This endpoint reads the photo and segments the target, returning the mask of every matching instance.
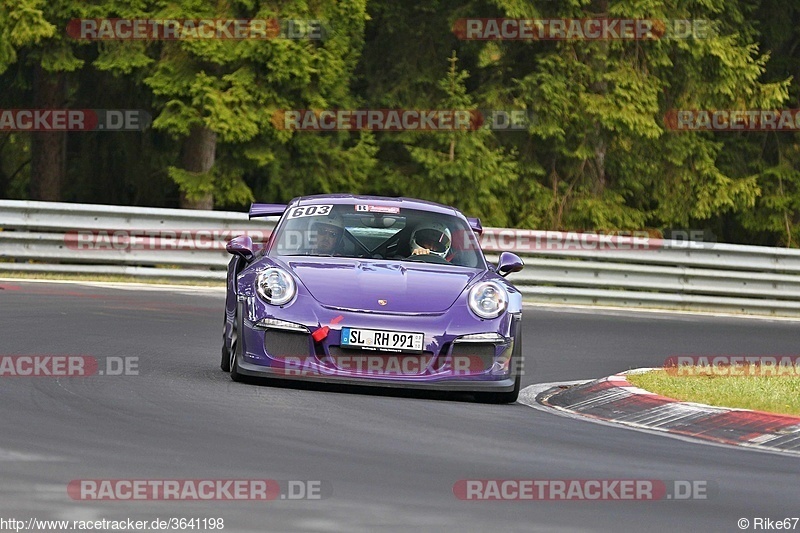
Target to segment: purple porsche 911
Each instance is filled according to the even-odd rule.
[[[517,400],[522,370],[521,293],[503,277],[524,267],[521,258],[509,252],[501,253],[497,265],[488,264],[478,244],[482,229],[479,219],[468,219],[456,209],[423,200],[335,194],[296,198],[287,205],[252,204],[249,218],[281,216],[266,243],[254,244],[249,236],[235,237],[226,247],[233,256],[229,264],[221,366],[236,382],[247,376],[472,393],[486,403],[511,403]]]

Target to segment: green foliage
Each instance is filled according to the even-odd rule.
[[[240,205],[249,203],[255,200],[250,189],[243,180],[243,171],[236,167],[230,168],[223,165],[216,165],[212,171],[205,173],[192,172],[173,166],[168,167],[168,175],[187,196],[191,200],[196,201],[202,199],[204,195],[211,194],[218,199],[220,205]]]
[[[563,41],[552,43],[488,43],[483,57],[496,57],[497,61],[482,61],[491,72],[514,71],[510,79],[504,75],[497,87],[482,90],[490,99],[520,103],[536,117],[528,130],[535,144],[533,158],[549,169],[547,180],[551,193],[548,227],[594,227],[635,228],[649,225],[682,227],[731,212],[741,213],[753,207],[760,188],[756,179],[721,165],[719,159],[725,134],[667,132],[662,118],[669,109],[775,109],[785,105],[790,81],[785,76],[769,83],[762,81],[770,55],[759,53],[754,26],[743,3],[715,1],[675,5],[669,2],[610,2],[608,16],[672,19],[683,18],[714,20],[715,35],[706,39],[666,39],[654,41]],[[593,11],[594,3],[576,2],[559,6],[534,2],[534,9],[548,17],[585,18],[604,16]],[[509,16],[520,16],[519,2],[499,0],[495,3]],[[535,58],[520,64],[522,54]]]
[[[56,32],[56,27],[48,21],[43,10],[46,4],[45,0],[1,0],[0,5],[0,73],[4,72],[8,67],[16,62],[18,58],[18,50],[39,44],[44,40],[53,37]]]
[[[288,152],[279,152],[270,169],[268,181],[261,190],[266,197],[279,199],[283,201],[305,194],[338,193],[355,193],[368,192],[368,181],[377,164],[375,157],[378,149],[373,134],[365,131],[360,133],[357,138],[351,138],[349,133],[314,133],[306,132],[296,133],[287,145]]]
[[[0,107],[32,107],[33,65],[68,82],[66,105],[77,108],[145,108],[155,117],[152,130],[139,134],[70,134],[65,199],[175,205],[182,194],[197,200],[212,195],[217,206],[240,210],[251,200],[285,201],[296,195],[336,192],[417,196],[457,206],[490,225],[554,229],[622,229],[714,226],[722,240],[798,246],[800,239],[800,136],[790,133],[672,132],[663,117],[671,109],[800,109],[800,25],[800,6],[794,0],[573,0],[434,0],[424,3],[389,0],[287,0],[275,3],[264,0],[0,0]],[[459,41],[451,30],[458,17],[504,17],[527,18],[639,18],[708,20],[714,29],[711,37],[644,41]],[[72,40],[64,31],[70,18],[254,18],[317,19],[325,21],[324,40],[209,40],[86,42]],[[523,110],[533,118],[523,131],[387,132],[294,132],[277,129],[270,119],[277,110],[366,108]],[[30,134],[17,133],[0,138],[0,196],[24,197],[29,178]],[[215,140],[204,147],[213,167],[200,173],[184,156],[191,133],[200,127]]]
[[[253,197],[245,179],[245,172],[265,174],[266,166],[291,152],[290,135],[275,130],[269,119],[273,110],[347,104],[352,101],[347,83],[358,59],[363,40],[366,0],[343,3],[327,0],[310,5],[302,1],[282,3],[279,8],[268,2],[207,3],[188,0],[173,2],[154,0],[148,2],[120,2],[116,8],[126,16],[183,19],[200,18],[260,18],[315,19],[328,21],[332,28],[322,42],[282,39],[260,40],[228,40],[192,39],[151,43],[148,49],[135,42],[101,47],[94,67],[123,75],[139,69],[147,73],[142,81],[152,92],[157,113],[152,126],[177,138],[186,138],[194,127],[202,127],[214,132],[227,158],[228,172],[180,173],[175,166],[168,174],[188,197],[194,200],[211,193],[221,204],[244,203]],[[315,164],[322,160],[347,162],[360,152],[360,143],[355,150],[345,146],[346,138],[339,142],[316,145],[315,149],[327,151],[303,165],[319,173],[328,167]],[[277,191],[298,189],[279,187]],[[368,172],[369,166],[355,173]],[[255,180],[257,189],[264,186]]]
[[[214,172],[210,171],[205,173],[195,172],[191,172],[177,167],[169,166],[167,170],[169,176],[186,195],[189,200],[196,201],[200,200],[207,194],[213,194],[215,187]]]
[[[501,226],[507,223],[506,203],[512,195],[508,194],[518,182],[518,167],[514,152],[497,147],[488,124],[474,131],[469,130],[446,132],[422,132],[409,135],[410,140],[405,143],[411,159],[419,170],[406,177],[406,186],[426,198],[457,207],[466,212],[483,218],[488,224]],[[476,110],[464,86],[468,76],[468,71],[459,71],[456,67],[457,58],[454,52],[450,60],[451,66],[445,77],[439,83],[439,89],[445,96],[432,109],[457,110]]]
[[[800,167],[797,163],[800,159],[797,153],[800,149],[800,145],[795,143],[785,150],[794,152],[781,160],[780,164],[765,169],[759,174],[751,178],[757,179],[761,189],[761,193],[756,203],[756,209],[743,211],[741,217],[743,225],[747,228],[756,231],[766,231],[778,236],[780,245],[797,247],[800,243]]]

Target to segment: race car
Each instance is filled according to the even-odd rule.
[[[288,205],[252,204],[249,218],[281,216],[265,243],[254,243],[248,235],[237,236],[226,245],[232,256],[227,273],[227,291],[221,366],[237,382],[248,376],[384,387],[396,387],[469,393],[487,403],[513,403],[519,395],[523,356],[521,332],[522,300],[520,292],[504,277],[523,268],[520,257],[503,251],[496,265],[488,264],[478,244],[482,228],[479,218],[467,218],[455,208],[418,199],[332,194],[294,198]]]

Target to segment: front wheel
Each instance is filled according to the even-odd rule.
[[[239,372],[238,360],[243,356],[243,352],[239,338],[239,332],[243,326],[238,307],[234,323],[234,329],[231,338],[231,344],[229,364],[231,377],[233,381],[239,382],[243,380],[244,376]]]
[[[478,393],[477,398],[480,402],[490,404],[507,404],[516,402],[519,395],[521,384],[521,376],[517,374],[515,381],[514,389],[512,391],[499,393]]]
[[[230,358],[228,350],[223,343],[221,351],[221,360],[220,367],[223,372],[230,372]]]
[[[227,327],[227,315],[224,320],[223,339],[223,343],[221,351],[221,360],[220,367],[223,372],[231,372],[231,363],[233,359],[232,355],[234,351],[234,346],[237,341],[237,322],[235,319],[232,326],[230,345],[230,349],[226,347],[225,330]]]
[[[227,340],[225,337],[225,331],[227,328],[227,317],[224,321],[223,338],[223,342],[221,350],[221,358],[220,367],[223,372],[230,372],[230,351],[227,347]]]
[[[481,393],[476,394],[476,399],[484,403],[495,404],[505,404],[517,402],[521,386],[521,377],[523,370],[523,363],[522,334],[521,323],[518,323],[516,331],[513,352],[511,362],[512,368],[514,368],[516,373],[514,387],[511,391],[497,393],[495,392]]]

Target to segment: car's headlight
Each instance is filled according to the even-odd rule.
[[[260,297],[267,302],[274,305],[282,305],[290,301],[294,296],[296,292],[296,285],[294,280],[290,274],[278,268],[269,268],[259,273],[256,284],[257,291]]]
[[[468,300],[469,306],[472,311],[481,318],[490,319],[498,317],[506,310],[508,303],[508,295],[505,289],[499,283],[492,281],[486,281],[477,284],[470,290]]]

